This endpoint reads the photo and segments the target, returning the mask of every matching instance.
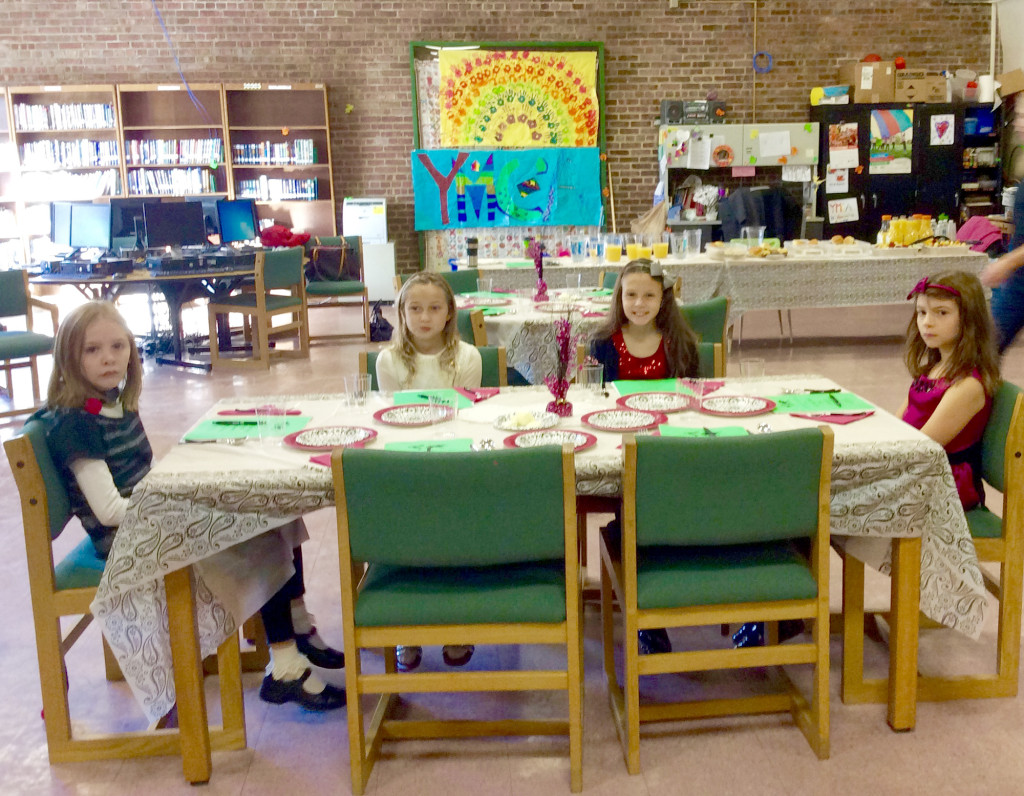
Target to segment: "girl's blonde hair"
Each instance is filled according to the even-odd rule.
[[[954,301],[958,306],[960,325],[960,335],[954,346],[944,378],[952,382],[968,377],[977,369],[986,395],[993,395],[1001,379],[992,318],[979,279],[974,274],[959,271],[945,273],[924,280],[915,288],[910,297],[914,300],[915,310],[908,325],[905,359],[908,370],[913,378],[927,375],[940,361],[940,351],[927,347],[918,329],[916,307],[917,295]]]
[[[405,368],[410,382],[415,374],[415,357],[417,352],[408,329],[404,313],[409,294],[413,288],[421,286],[432,286],[440,288],[444,293],[448,311],[448,318],[442,333],[444,346],[439,356],[439,364],[443,372],[455,374],[457,350],[460,342],[454,293],[446,280],[437,273],[421,272],[410,277],[402,286],[397,296],[398,332],[396,338],[391,347]]]
[[[74,309],[59,326],[53,349],[53,367],[47,391],[47,404],[49,408],[63,407],[82,408],[89,397],[104,400],[106,396],[95,388],[84,376],[81,365],[83,347],[88,327],[97,320],[108,320],[117,323],[124,332],[128,342],[130,353],[124,386],[119,394],[124,410],[137,411],[142,382],[142,365],[135,339],[124,320],[112,303],[105,301],[91,301]]]
[[[685,320],[676,304],[672,283],[667,281],[662,273],[652,274],[652,260],[638,259],[629,262],[620,273],[614,287],[609,319],[595,332],[594,339],[608,340],[628,322],[622,303],[622,285],[625,277],[636,273],[645,274],[658,282],[662,289],[661,303],[654,324],[661,334],[671,377],[694,377],[699,375],[699,360],[696,335]]]

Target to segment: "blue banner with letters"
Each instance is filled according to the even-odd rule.
[[[594,226],[602,224],[602,201],[600,181],[600,149],[595,147],[516,149],[514,150],[442,149],[412,151],[411,161],[415,206],[415,227],[417,231],[457,228],[556,225]]]

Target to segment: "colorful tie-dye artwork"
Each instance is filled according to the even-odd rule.
[[[468,227],[492,227],[538,225],[593,225],[601,223],[602,211],[599,149],[594,147],[511,150],[415,150],[412,154],[412,171],[415,202],[415,229],[422,230]]]
[[[442,50],[440,56],[441,146],[546,147],[592,147],[598,145],[600,111],[597,93],[597,55],[593,52]]]

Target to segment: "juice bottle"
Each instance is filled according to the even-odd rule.
[[[880,247],[885,247],[889,245],[891,237],[891,231],[890,231],[892,216],[890,215],[883,215],[881,218],[881,225],[877,237],[877,245]]]

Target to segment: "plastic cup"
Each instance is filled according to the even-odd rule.
[[[371,378],[369,374],[356,374],[356,375],[345,377],[345,393],[346,405],[352,407],[361,407],[365,406],[367,397],[371,391]]]
[[[261,444],[276,446],[281,444],[283,439],[287,432],[288,424],[287,410],[291,407],[279,401],[272,405],[253,408]]]
[[[588,255],[591,260],[600,260],[604,255],[604,240],[601,235],[590,235],[588,238]]]
[[[652,247],[652,253],[655,259],[663,259],[667,258],[669,249],[669,243],[664,241],[654,243]]]
[[[760,378],[765,376],[765,359],[761,358],[744,358],[740,364],[741,374],[743,378]]]
[[[698,228],[685,230],[682,234],[684,238],[684,257],[690,257],[698,256],[701,251],[701,246],[702,230]]]
[[[573,263],[581,264],[585,260],[587,255],[588,237],[583,235],[571,235],[569,241],[571,258]]]
[[[642,245],[638,247],[637,256],[641,259],[651,259],[653,252],[653,247],[651,246]]]
[[[639,244],[635,243],[628,243],[626,246],[626,258],[631,261],[639,258],[641,248]]]
[[[477,292],[489,294],[493,292],[493,278],[482,278],[478,277],[477,284]]]
[[[614,233],[610,233],[605,236],[604,247],[604,255],[607,262],[616,263],[620,261],[622,256],[622,245],[623,243],[621,235]]]
[[[686,238],[685,233],[670,233],[671,250],[673,255],[678,258],[684,258],[687,253]]]
[[[763,225],[758,225],[754,226],[745,226],[741,227],[741,238],[745,240],[748,246],[759,246],[763,244],[766,227]]]
[[[603,364],[591,364],[589,365],[583,365],[580,369],[576,379],[576,384],[596,394],[600,394],[603,389]]]

